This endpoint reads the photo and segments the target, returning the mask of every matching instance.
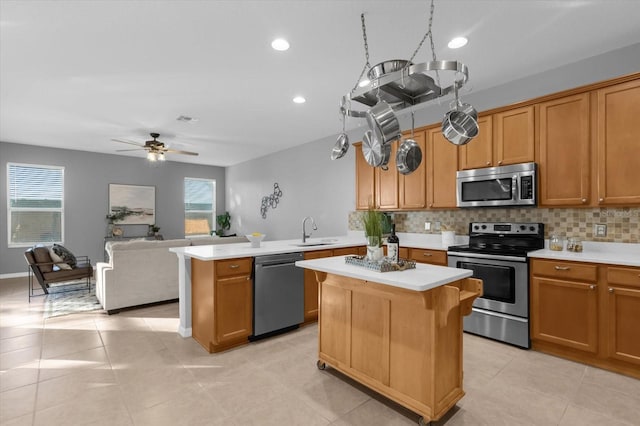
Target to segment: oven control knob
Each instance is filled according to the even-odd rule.
[[[487,228],[487,226],[485,225],[481,225],[481,227],[483,230]]]
[[[535,232],[535,227],[533,226],[531,226],[530,225],[529,230],[533,232],[534,230]]]
[[[525,225],[520,225],[520,230],[524,231],[526,229]]]
[[[478,225],[474,225],[474,230],[478,230],[479,228],[479,226]]]

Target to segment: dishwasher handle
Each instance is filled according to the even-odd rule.
[[[290,266],[295,266],[295,262],[285,262],[287,263],[279,262],[273,262],[271,263],[267,263],[255,264],[256,268],[260,267],[261,268],[266,268],[264,269],[270,268],[286,266],[292,265]]]

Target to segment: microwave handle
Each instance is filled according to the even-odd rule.
[[[513,175],[512,180],[512,199],[513,201],[517,201],[519,199],[518,192],[518,177],[517,175]]]

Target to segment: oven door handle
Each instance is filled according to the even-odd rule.
[[[458,252],[448,251],[447,254],[449,258],[455,257],[458,258],[473,258],[488,259],[506,261],[512,261],[526,263],[528,258],[524,257],[495,255],[480,253]]]

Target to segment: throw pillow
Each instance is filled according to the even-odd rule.
[[[77,261],[74,255],[67,249],[63,246],[57,244],[53,244],[52,250],[61,258],[63,262],[67,264],[73,269],[76,265]]]
[[[53,265],[51,264],[52,260],[50,256],[49,251],[46,247],[41,246],[33,247],[33,255],[36,263],[45,263],[47,264],[40,265],[39,268],[42,273],[51,272],[53,269]]]
[[[72,268],[69,264],[65,263],[63,258],[56,253],[53,249],[53,247],[49,247],[49,253],[52,260],[55,264],[54,267],[54,271],[56,270],[56,266],[57,266],[59,270],[71,270]]]

